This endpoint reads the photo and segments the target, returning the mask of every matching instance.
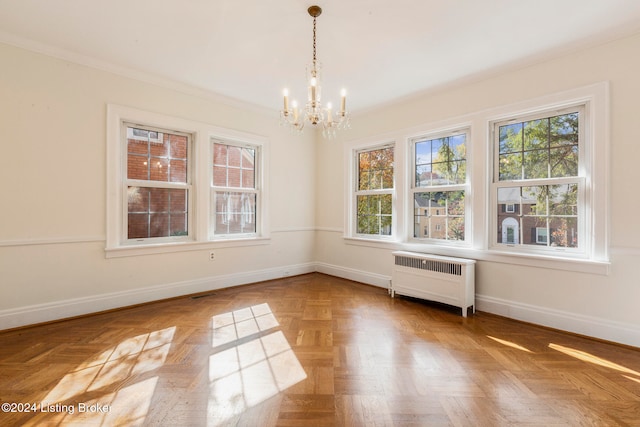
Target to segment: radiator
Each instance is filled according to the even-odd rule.
[[[463,317],[467,317],[467,308],[472,307],[475,314],[475,281],[474,276],[475,260],[440,256],[412,252],[396,251],[392,253],[394,260],[391,285],[389,290],[392,297],[398,294],[443,303],[461,308]]]

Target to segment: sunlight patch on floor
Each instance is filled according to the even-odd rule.
[[[531,351],[525,347],[524,347],[513,342],[487,335],[487,337],[497,342],[506,346],[526,352],[531,353]]]
[[[106,422],[110,425],[122,425],[141,424],[148,411],[158,378],[154,377],[139,381],[120,389],[116,392],[107,392],[108,388],[124,381],[128,378],[158,369],[163,365],[169,352],[175,331],[174,327],[139,335],[123,341],[117,345],[106,350],[94,358],[86,361],[64,376],[42,401],[49,406],[58,403],[69,403],[76,408],[77,413],[67,413],[64,417],[65,422],[79,422],[86,425],[101,425]],[[103,408],[108,405],[108,411],[89,411],[81,412],[78,405],[89,408],[91,404]],[[92,399],[86,401],[81,398],[89,392]]]
[[[583,351],[552,343],[548,346],[553,349],[583,361],[604,367],[640,377],[640,373],[608,360],[604,359]]]
[[[212,317],[213,334],[212,339],[212,347],[219,350],[209,357],[209,370],[210,392],[208,406],[208,425],[225,425],[246,410],[263,402],[306,378],[306,374],[281,330],[275,330],[279,325],[267,303],[219,315]]]

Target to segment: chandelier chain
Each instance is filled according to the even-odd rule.
[[[313,62],[315,65],[316,61],[316,17],[314,17],[313,20]]]

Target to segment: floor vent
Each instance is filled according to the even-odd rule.
[[[192,296],[191,299],[199,299],[207,297],[214,296],[217,294],[213,293],[206,293],[208,294],[203,294]]]

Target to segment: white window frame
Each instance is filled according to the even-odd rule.
[[[107,258],[199,250],[226,247],[263,245],[269,243],[270,237],[268,198],[268,186],[266,168],[269,163],[269,142],[267,138],[214,126],[209,124],[120,105],[107,104],[106,169],[107,196],[106,201],[106,239],[105,254]],[[165,240],[126,241],[126,221],[122,214],[127,210],[124,180],[126,176],[126,132],[123,132],[123,123],[132,123],[147,128],[165,129],[182,133],[192,135],[190,158],[192,194],[190,198],[190,215],[189,235]],[[210,185],[213,172],[211,142],[213,140],[233,141],[239,144],[252,145],[260,148],[260,163],[256,179],[260,184],[260,202],[256,211],[258,233],[248,236],[211,239],[210,206]]]
[[[241,239],[253,238],[261,235],[262,229],[262,221],[259,220],[262,213],[260,207],[263,201],[262,194],[262,150],[260,145],[220,139],[212,138],[210,142],[211,153],[215,144],[220,144],[228,146],[233,146],[241,148],[248,148],[254,150],[255,155],[254,162],[254,188],[248,188],[221,186],[215,186],[213,176],[213,163],[211,169],[210,188],[210,239],[219,241]],[[256,199],[255,225],[256,231],[249,233],[230,233],[216,234],[215,226],[216,222],[216,213],[215,209],[216,203],[215,196],[216,192],[224,192],[245,193],[255,195]],[[213,156],[211,157],[213,162]]]
[[[352,159],[353,175],[352,186],[351,212],[354,212],[351,216],[351,235],[357,238],[367,240],[392,241],[397,239],[397,216],[395,207],[396,203],[396,195],[397,177],[396,173],[397,155],[395,141],[386,143],[361,147],[353,150]],[[359,154],[362,153],[388,148],[393,149],[394,159],[393,165],[394,169],[393,174],[393,187],[388,189],[358,190],[359,178]],[[372,195],[390,195],[392,200],[391,230],[389,235],[375,234],[368,234],[358,233],[358,221],[357,202],[358,196],[370,196]]]
[[[432,132],[425,133],[418,136],[414,136],[408,139],[409,150],[410,154],[409,187],[409,192],[406,203],[407,207],[407,212],[411,217],[412,229],[407,230],[408,236],[408,241],[414,243],[426,243],[436,245],[470,247],[471,243],[472,230],[471,223],[471,172],[472,164],[470,156],[471,132],[471,128],[467,125],[463,125]],[[466,171],[464,183],[457,184],[433,185],[422,187],[416,186],[415,180],[416,164],[415,147],[417,143],[427,140],[431,140],[459,135],[465,134],[465,165]],[[415,210],[415,194],[426,192],[452,192],[454,191],[464,191],[465,195],[464,223],[465,237],[463,240],[454,240],[440,239],[431,237],[432,233],[428,236],[424,237],[414,237],[415,218],[414,214]],[[440,231],[441,226],[438,224],[435,231]],[[438,211],[435,215],[439,215]]]
[[[488,150],[491,154],[490,162],[493,166],[491,172],[487,174],[489,191],[489,237],[487,259],[520,264],[607,274],[609,266],[608,247],[609,214],[608,209],[609,127],[608,104],[609,91],[607,81],[507,107],[501,108],[502,114],[495,114],[488,118]],[[578,107],[584,108],[580,120],[580,125],[583,129],[579,144],[579,169],[577,181],[582,181],[579,196],[579,204],[578,208],[580,248],[544,247],[537,245],[506,245],[498,243],[497,228],[498,209],[497,188],[502,185],[509,186],[509,182],[497,182],[498,167],[497,162],[499,149],[497,145],[496,124],[510,120],[518,122],[537,116],[553,116]],[[572,178],[558,179],[559,183],[577,180]]]
[[[154,244],[193,241],[194,237],[193,228],[193,201],[194,197],[193,186],[193,163],[192,156],[193,134],[187,133],[167,128],[161,128],[123,121],[121,126],[123,149],[123,157],[122,198],[122,219],[123,223],[122,230],[121,241],[123,245]],[[128,189],[130,186],[134,187],[187,190],[187,228],[188,234],[183,236],[148,237],[146,238],[128,238],[128,218],[129,214],[128,209]],[[129,130],[133,127],[164,134],[167,133],[174,135],[186,136],[187,140],[187,174],[185,183],[180,183],[168,181],[161,181],[130,179],[127,175],[127,139],[134,139],[152,143],[163,144],[160,139],[136,138]]]

